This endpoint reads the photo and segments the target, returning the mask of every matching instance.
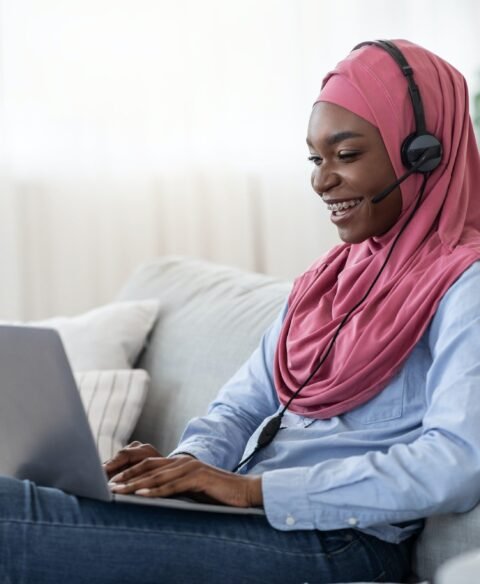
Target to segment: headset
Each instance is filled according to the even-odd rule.
[[[384,199],[389,193],[414,172],[426,174],[431,172],[438,167],[442,159],[443,149],[440,140],[426,130],[424,109],[419,89],[414,79],[413,71],[402,52],[393,42],[386,40],[365,41],[353,47],[353,51],[368,45],[376,46],[387,52],[397,64],[407,81],[409,93],[413,109],[416,130],[405,138],[401,146],[401,159],[408,171],[390,187],[372,199],[372,203],[377,203]]]
[[[366,299],[375,285],[389,260],[398,240],[410,222],[420,205],[429,174],[438,167],[442,159],[443,151],[442,144],[438,138],[426,130],[424,110],[419,89],[413,78],[413,71],[400,49],[392,41],[382,40],[363,42],[355,46],[353,50],[369,45],[377,46],[387,52],[399,66],[407,81],[415,119],[415,132],[407,136],[401,146],[401,160],[408,171],[372,199],[372,203],[379,203],[415,171],[423,174],[423,182],[414,208],[394,240],[379,271],[364,295],[344,317],[334,333],[319,361],[308,377],[293,394],[280,412],[269,420],[260,433],[255,447],[251,453],[238,463],[232,472],[236,472],[262,449],[272,442],[280,428],[282,418],[291,403],[314,376],[325,361],[330,353],[341,330],[345,325],[351,315]]]

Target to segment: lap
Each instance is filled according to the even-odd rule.
[[[304,530],[283,532],[272,528],[265,517],[250,515],[234,515],[186,511],[132,504],[107,503],[74,497],[58,490],[38,487],[26,481],[0,478],[0,581],[5,582],[34,582],[38,584],[67,581],[73,584],[90,580],[103,583],[158,582],[268,582],[340,582],[360,580],[400,580],[408,564],[407,545],[393,545],[350,529],[326,532]]]

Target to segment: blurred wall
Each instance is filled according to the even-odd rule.
[[[430,0],[393,3],[386,0],[345,0],[341,3],[318,0],[174,0],[0,0],[0,225],[0,318],[37,318],[62,313],[73,313],[110,300],[131,271],[143,260],[166,253],[190,254],[291,279],[338,240],[325,211],[310,188],[305,138],[308,115],[324,74],[359,41],[377,38],[409,38],[442,55],[465,74],[473,91],[480,91],[479,4],[472,0]]]

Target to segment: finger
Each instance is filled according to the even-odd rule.
[[[122,449],[109,461],[102,466],[109,477],[128,467],[144,457],[143,453],[139,451],[134,452],[131,450]]]
[[[110,482],[118,482],[123,483],[140,476],[154,468],[161,468],[172,465],[180,465],[186,463],[184,461],[197,460],[188,455],[179,455],[174,457],[163,457],[159,456],[153,457],[150,456],[133,465],[122,470],[110,478]]]
[[[154,447],[148,444],[143,444],[139,442],[135,442],[123,448],[109,461],[103,465],[103,467],[109,478],[116,474],[120,471],[125,469],[154,454],[158,454]]]
[[[116,484],[110,484],[112,491],[124,493],[131,493],[142,488],[149,488],[167,483],[180,477],[187,474],[192,474],[198,471],[199,468],[198,463],[194,465],[185,463],[183,464],[179,461],[174,461],[171,459],[164,459],[170,463],[161,467],[156,467],[125,482],[116,482]]]
[[[137,495],[148,497],[166,497],[188,493],[191,496],[198,496],[198,479],[191,474],[187,475],[160,485],[155,485],[156,477],[152,477],[142,485],[138,485],[134,493]],[[209,496],[208,499],[212,502],[220,502],[213,497]]]
[[[110,485],[112,492],[117,493],[128,494],[135,493],[138,489],[145,488],[150,488],[154,487],[157,483],[157,477],[155,471],[151,471],[150,473],[146,473],[143,475],[127,483],[115,483]]]
[[[105,466],[109,466],[113,463],[118,459],[119,455],[122,455],[126,450],[137,447],[142,446],[142,442],[134,441],[125,446],[115,453],[114,456],[107,460],[103,462],[104,467]]]
[[[159,457],[148,457],[146,458],[111,477],[110,482],[124,483],[139,477],[163,465],[172,463],[171,459]]]
[[[118,458],[120,456],[130,455],[139,452],[143,452],[148,456],[155,455],[159,456],[160,455],[156,449],[151,445],[136,441],[131,443],[119,450],[113,458],[105,463],[106,465],[110,466],[112,462],[115,462]]]
[[[138,441],[133,441],[121,449],[121,451],[116,452],[113,457],[104,461],[103,460],[103,465],[106,466],[111,464],[117,457],[119,453],[125,449],[126,449],[143,445],[142,444],[142,443]]]

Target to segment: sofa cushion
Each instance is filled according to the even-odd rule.
[[[132,276],[118,296],[118,300],[157,298],[161,300],[158,320],[146,347],[135,367],[149,371],[151,383],[146,403],[133,438],[154,444],[164,455],[174,449],[188,420],[203,413],[220,388],[250,355],[258,343],[263,333],[278,314],[290,291],[291,284],[270,277],[212,263],[202,260],[170,256],[142,265]]]
[[[75,371],[98,369],[130,369],[138,356],[144,344],[145,340],[155,321],[159,309],[158,302],[149,300],[140,302],[129,302],[113,303],[102,306],[76,316],[66,317],[60,316],[46,320],[24,323],[29,326],[52,328],[59,332],[72,368]]]
[[[467,513],[455,514],[448,514],[430,517],[426,522],[425,527],[416,544],[414,554],[414,571],[421,578],[432,581],[436,570],[441,565],[449,559],[468,551],[478,549],[480,538],[480,504]]]
[[[129,370],[107,370],[85,371],[75,373],[75,378],[87,415],[101,461],[106,461],[127,444],[143,408],[148,389],[149,377],[147,371],[127,369]]]

